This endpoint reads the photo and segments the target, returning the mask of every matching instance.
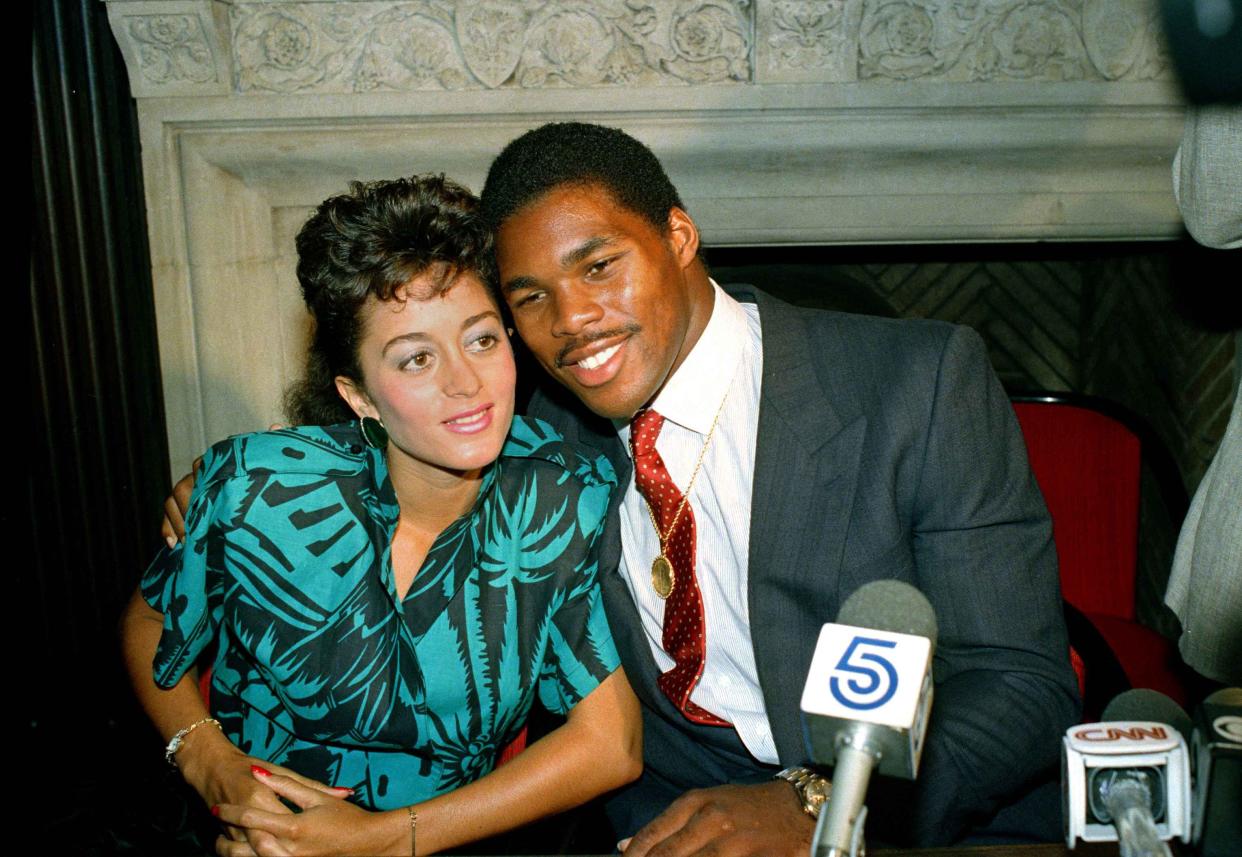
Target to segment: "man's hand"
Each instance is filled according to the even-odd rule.
[[[161,534],[170,548],[175,546],[177,542],[184,539],[185,531],[184,515],[188,507],[191,494],[197,475],[202,465],[202,456],[194,460],[191,473],[184,476],[174,485],[172,493],[165,501],[164,506],[165,516],[162,523]]]
[[[161,534],[170,549],[184,539],[185,533],[184,517],[197,476],[203,464],[203,457],[199,456],[193,460],[191,473],[184,476],[174,485],[172,493],[165,501],[164,507],[165,515],[161,528]],[[270,432],[284,428],[283,424],[276,423],[269,426]]]
[[[626,857],[804,857],[809,851],[816,821],[804,812],[794,789],[783,780],[753,785],[729,785],[687,792],[627,842],[619,843]]]

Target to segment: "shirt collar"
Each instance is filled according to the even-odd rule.
[[[363,443],[360,431],[357,446],[361,447],[372,490],[363,500],[373,517],[383,523],[387,529],[390,542],[400,516],[400,506],[392,483],[384,449],[372,447]],[[450,529],[465,521],[471,521],[477,516],[494,487],[502,470],[505,453],[503,448],[501,454],[494,462],[485,467],[477,495],[469,510],[445,529]],[[359,425],[356,420],[351,426]]]
[[[703,436],[708,433],[731,386],[735,372],[742,358],[742,346],[747,340],[747,323],[744,310],[734,299],[724,292],[714,280],[710,280],[714,293],[713,308],[707,324],[687,357],[665,384],[650,406],[666,419]],[[617,426],[623,428],[622,439],[628,439],[628,420]]]

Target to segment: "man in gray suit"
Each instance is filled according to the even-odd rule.
[[[931,321],[897,321],[797,309],[743,287],[728,293],[713,282],[699,254],[699,233],[653,154],[622,131],[568,122],[545,126],[516,139],[496,158],[482,193],[484,211],[496,227],[501,289],[524,342],[556,382],[536,396],[531,412],[609,456],[621,476],[603,556],[605,604],[628,675],[644,705],[645,776],[615,800],[610,811],[631,856],[807,854],[816,795],[828,785],[806,769],[798,703],[819,628],[860,584],[893,577],[915,585],[932,601],[940,628],[935,663],[936,696],[920,777],[912,788],[877,782],[870,799],[873,838],[944,844],[986,825],[997,834],[1057,835],[1055,778],[1060,736],[1078,715],[1077,685],[1069,664],[1050,521],[1028,466],[1019,429],[978,337],[968,329]]]

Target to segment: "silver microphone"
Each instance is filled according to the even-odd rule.
[[[872,771],[911,780],[917,775],[932,698],[931,660],[937,632],[934,611],[925,596],[909,584],[890,579],[864,584],[845,601],[835,622],[823,625],[802,698],[804,729],[812,763],[823,766],[834,765],[831,793],[817,824],[812,850],[814,857],[858,857],[864,849],[862,838],[866,812],[864,800]]]
[[[1190,786],[1189,763],[1185,734],[1190,730],[1190,719],[1175,702],[1154,690],[1138,689],[1119,694],[1104,710],[1101,722],[1071,726],[1063,740],[1064,794],[1067,845],[1072,849],[1079,839],[1089,842],[1118,841],[1122,857],[1170,857],[1169,838],[1190,839]]]

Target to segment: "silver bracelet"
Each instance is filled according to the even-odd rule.
[[[175,760],[175,755],[182,746],[187,736],[198,727],[205,724],[211,724],[222,730],[222,727],[218,720],[208,717],[191,724],[177,732],[170,740],[165,750],[165,758],[169,765],[175,768],[178,767]]]

